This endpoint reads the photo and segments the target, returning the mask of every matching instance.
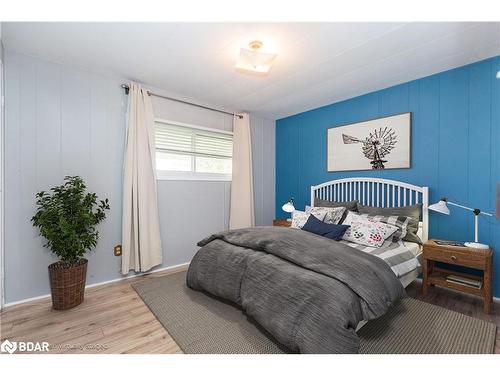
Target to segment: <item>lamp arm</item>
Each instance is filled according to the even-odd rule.
[[[476,216],[480,214],[482,214],[488,216],[493,216],[492,214],[485,212],[481,211],[480,210],[468,207],[455,203],[448,201],[447,200],[447,204],[449,204],[467,210],[474,212],[474,213]],[[476,210],[480,211],[479,212],[480,213],[476,214]]]

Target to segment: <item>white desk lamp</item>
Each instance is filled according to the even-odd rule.
[[[448,201],[447,198],[440,198],[442,199],[438,202],[429,206],[428,209],[444,214],[449,215],[450,211],[447,204],[462,208],[463,209],[471,211],[474,213],[475,221],[475,242],[465,242],[465,246],[473,248],[482,249],[488,249],[489,247],[488,245],[479,243],[478,240],[478,217],[480,214],[492,217],[493,215],[489,213],[483,212],[479,209],[475,208],[471,208],[458,204]]]
[[[291,213],[295,210],[294,203],[294,198],[290,198],[282,207],[282,209],[284,212]],[[291,221],[291,218],[288,218],[287,221]]]

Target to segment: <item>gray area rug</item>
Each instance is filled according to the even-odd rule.
[[[192,354],[277,354],[288,353],[287,349],[279,344],[256,323],[246,316],[238,306],[206,294],[189,289],[185,284],[186,271],[131,285],[183,351]],[[496,325],[411,298],[407,298],[398,302],[381,318],[369,322],[357,332],[361,339],[360,353],[373,354],[391,353],[404,354],[420,354],[429,353],[442,354],[465,353],[493,353],[496,333]]]

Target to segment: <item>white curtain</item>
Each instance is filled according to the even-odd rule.
[[[229,228],[232,229],[251,227],[255,225],[252,167],[252,160],[251,139],[249,115],[244,113],[241,118],[234,116],[233,129],[233,154],[232,177]]]
[[[126,274],[132,269],[136,271],[146,271],[162,263],[162,253],[159,218],[157,200],[157,190],[155,160],[154,121],[151,99],[147,91],[137,84],[131,82],[129,91],[127,123],[127,137],[124,164],[123,194],[122,231],[122,273]]]

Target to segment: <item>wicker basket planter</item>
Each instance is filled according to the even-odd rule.
[[[87,259],[81,259],[77,264],[69,267],[60,262],[54,263],[48,266],[50,282],[53,308],[57,310],[64,310],[72,308],[82,303],[84,299],[84,295],[86,278],[87,266],[88,262]]]

